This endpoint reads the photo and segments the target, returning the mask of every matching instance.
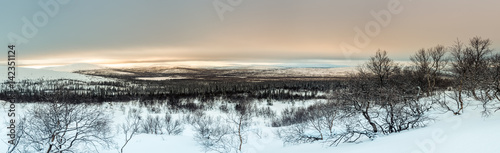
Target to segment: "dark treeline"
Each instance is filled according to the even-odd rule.
[[[337,88],[341,85],[340,80],[306,80],[300,81],[292,80],[252,82],[248,81],[223,81],[189,80],[153,81],[130,80],[95,82],[85,82],[74,80],[61,79],[57,80],[24,80],[17,83],[17,91],[14,93],[17,97],[17,102],[50,102],[56,100],[52,97],[62,97],[55,101],[62,101],[72,103],[90,103],[113,102],[120,102],[134,100],[138,100],[145,103],[156,102],[167,102],[171,105],[175,106],[179,106],[186,101],[198,100],[209,103],[217,99],[227,99],[231,101],[243,98],[247,99],[270,100],[281,100],[288,101],[327,98],[323,95],[317,94],[320,92],[330,92]],[[10,91],[7,90],[7,84],[1,84],[0,99],[6,98]],[[63,96],[54,96],[56,95],[65,95]]]

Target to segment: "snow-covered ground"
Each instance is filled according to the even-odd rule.
[[[389,135],[381,135],[373,141],[365,141],[355,144],[341,144],[336,147],[329,147],[321,143],[316,143],[293,145],[283,145],[283,142],[273,133],[277,128],[270,127],[261,119],[254,120],[251,129],[259,129],[261,137],[250,136],[247,143],[243,145],[243,152],[269,153],[282,152],[298,153],[307,152],[328,153],[332,152],[353,153],[375,152],[378,153],[444,153],[448,152],[459,153],[469,153],[473,152],[484,153],[498,153],[500,149],[499,141],[500,143],[500,113],[497,112],[488,117],[482,117],[481,109],[472,102],[466,109],[464,115],[456,116],[451,113],[444,113],[438,109],[431,112],[431,116],[435,116],[435,121],[426,127]],[[194,132],[191,125],[185,125],[185,129],[183,133],[177,136],[146,134],[139,134],[133,138],[125,148],[125,152],[144,152],[153,153],[174,152],[193,153],[204,152],[202,148],[193,138]],[[100,152],[109,153],[116,153],[124,142],[123,135],[116,127],[124,120],[126,112],[131,108],[140,108],[137,102],[126,102],[122,103],[106,104],[101,107],[105,107],[113,118],[113,123],[112,130],[115,137],[115,143],[111,148],[103,149]],[[7,127],[7,114],[8,106],[5,101],[0,101],[0,123]],[[1,137],[0,148],[6,148],[7,128],[0,128],[0,133]],[[32,107],[39,104],[17,104],[16,110],[17,114],[22,114],[26,108]],[[292,106],[288,103],[275,102],[273,106],[271,106],[273,110],[279,110]],[[143,108],[143,115],[161,115],[165,113],[165,108],[156,114],[148,111]],[[294,104],[296,106],[305,106],[315,101]],[[211,111],[206,114],[218,115],[223,114],[218,111]],[[180,118],[184,114],[174,114],[173,116]],[[260,105],[264,106],[265,102]]]
[[[341,144],[336,147],[324,147],[323,144],[317,143],[283,147],[279,141],[273,141],[272,145],[268,145],[258,152],[297,152],[295,153],[306,152],[328,153],[332,152],[353,153],[363,153],[367,152],[378,153],[470,153],[474,152],[481,153],[496,153],[500,152],[500,145],[497,144],[500,142],[500,132],[497,131],[500,127],[500,114],[497,113],[487,118],[482,117],[480,111],[474,109],[470,106],[462,116],[456,116],[451,113],[439,114],[435,114],[438,118],[435,123],[431,124],[426,127],[389,135],[385,136],[381,136],[372,141],[368,141],[357,144]]]

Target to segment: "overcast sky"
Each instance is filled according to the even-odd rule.
[[[417,50],[423,47],[427,48],[440,44],[449,46],[458,38],[464,41],[475,36],[492,39],[494,50],[500,50],[500,1],[496,0],[350,0],[242,0],[242,4],[231,4],[224,0],[219,1],[219,9],[232,9],[221,14],[217,14],[217,8],[213,5],[216,0],[81,0],[0,0],[0,27],[1,45],[17,44],[18,58],[22,64],[58,64],[78,62],[95,63],[184,60],[239,60],[243,61],[309,59],[363,59],[373,54],[378,49],[387,50],[391,57],[397,59],[406,59]],[[38,3],[57,4],[45,8]],[[372,15],[372,11],[383,15],[377,17]],[[30,27],[31,23],[36,29],[36,34]],[[387,11],[392,18],[387,19]],[[356,27],[362,32],[355,31]],[[368,31],[364,28],[368,25]]]

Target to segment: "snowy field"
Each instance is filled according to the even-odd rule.
[[[426,127],[389,135],[380,135],[373,141],[368,140],[355,144],[341,144],[336,147],[329,147],[322,143],[316,143],[293,145],[284,145],[282,141],[274,134],[277,128],[269,127],[268,122],[262,118],[253,118],[250,129],[254,129],[259,132],[260,138],[251,133],[247,143],[243,145],[243,152],[257,152],[261,153],[288,152],[293,153],[310,152],[327,153],[332,152],[355,153],[371,152],[390,153],[443,153],[447,152],[460,153],[480,152],[483,153],[497,153],[500,149],[499,141],[500,143],[500,114],[495,113],[488,117],[482,117],[479,107],[472,103],[466,108],[464,115],[456,116],[450,113],[443,113],[439,110],[433,110],[431,116],[435,117],[435,122],[430,124]],[[124,152],[144,152],[153,153],[174,152],[193,153],[204,152],[201,146],[193,139],[194,132],[192,125],[184,125],[185,130],[179,136],[147,134],[139,134],[133,137],[127,146],[124,148]],[[100,148],[99,151],[107,153],[116,153],[124,142],[123,135],[118,128],[118,125],[124,122],[126,112],[132,108],[139,109],[143,109],[142,116],[153,115],[161,115],[168,111],[166,108],[159,112],[155,113],[149,112],[144,108],[139,107],[138,103],[134,102],[125,102],[121,103],[105,104],[101,106],[105,108],[106,112],[113,118],[112,129],[114,137],[114,144],[107,148]],[[7,127],[7,114],[8,106],[5,101],[0,101],[1,106],[4,108],[0,110],[0,123]],[[16,113],[22,115],[26,108],[35,107],[41,104],[17,104],[17,108]],[[6,138],[7,128],[1,128],[0,133],[3,136],[0,148],[7,148]],[[275,105],[271,106],[273,110],[278,110],[292,106],[288,104],[276,102]],[[210,111],[206,114],[217,115],[223,115],[218,111]],[[294,107],[304,106],[311,102],[297,103]],[[174,118],[181,118],[184,114],[177,114],[173,113]]]

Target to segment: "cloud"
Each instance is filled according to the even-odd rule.
[[[357,26],[361,27],[368,22],[374,20],[369,11],[385,9],[389,0],[376,0],[372,1],[362,0],[341,1],[321,0],[245,0],[231,12],[226,12],[224,22],[220,21],[211,1],[146,1],[125,0],[118,2],[94,0],[73,1],[61,9],[59,14],[51,20],[48,25],[40,29],[39,34],[24,46],[18,46],[23,56],[28,60],[65,59],[87,59],[92,58],[125,61],[141,60],[236,59],[295,59],[306,58],[339,59],[346,58],[339,49],[339,43],[352,41],[355,34],[353,28]],[[500,36],[495,33],[500,25],[500,21],[496,20],[496,15],[500,13],[496,6],[500,5],[499,1],[480,0],[476,1],[454,0],[432,1],[428,0],[414,1],[400,1],[404,6],[404,11],[393,18],[392,22],[360,53],[348,58],[366,58],[379,48],[389,51],[390,56],[398,58],[406,58],[419,48],[433,46],[439,44],[448,45],[458,37],[464,40],[477,35],[491,39],[495,42],[500,40]],[[19,30],[22,25],[20,18],[32,14],[40,9],[34,2],[10,2],[9,10],[19,13],[8,16],[3,13],[9,24],[0,30],[0,34],[5,36],[7,32]],[[496,49],[500,43],[494,43]],[[3,44],[9,44],[5,39]]]

